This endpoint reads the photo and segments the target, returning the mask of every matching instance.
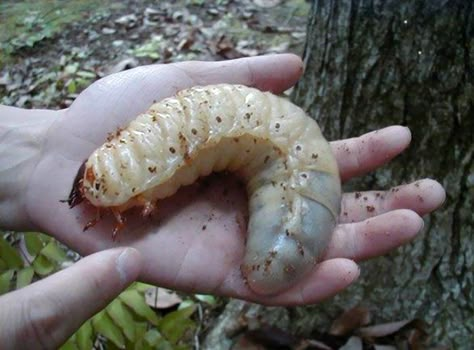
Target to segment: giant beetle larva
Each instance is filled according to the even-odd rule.
[[[152,211],[156,200],[165,198],[176,192],[179,187],[193,183],[197,178],[217,171],[228,170],[236,173],[245,181],[249,198],[249,218],[246,251],[241,270],[250,288],[259,294],[274,294],[286,289],[310,271],[321,256],[331,236],[340,210],[341,190],[336,161],[316,122],[307,116],[300,108],[283,98],[245,86],[224,84],[186,89],[153,105],[92,154],[79,171],[69,202],[72,207],[84,199],[96,207],[111,209],[119,222],[114,232],[123,226],[122,212],[134,206],[142,206],[145,215]]]

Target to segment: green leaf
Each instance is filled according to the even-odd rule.
[[[194,321],[189,318],[194,313],[196,309],[196,304],[187,308],[175,311],[168,314],[162,319],[161,319],[158,327],[161,332],[172,344],[176,344],[184,335],[187,330],[194,328]]]
[[[69,260],[64,250],[62,250],[59,246],[57,242],[53,241],[51,241],[42,249],[41,254],[49,259],[49,260],[54,261],[60,264],[68,260]]]
[[[200,301],[201,301],[210,305],[214,305],[216,304],[216,300],[214,296],[210,295],[208,295],[196,294],[195,297],[197,299]]]
[[[77,90],[76,82],[75,79],[71,79],[67,84],[67,90],[69,94],[74,94]]]
[[[17,250],[10,246],[10,244],[1,237],[0,238],[0,255],[7,265],[8,267],[13,268],[19,268],[23,267],[23,262],[20,255]]]
[[[30,232],[28,232],[24,234],[25,244],[27,249],[30,255],[37,256],[43,247],[43,243],[38,234],[39,233]]]
[[[79,67],[79,63],[76,62],[68,65],[64,68],[64,72],[67,74],[71,75],[77,72],[77,71]]]
[[[67,340],[67,342],[62,345],[59,349],[62,350],[77,350],[77,347],[74,342],[74,337],[71,337],[71,338]]]
[[[13,270],[8,270],[2,274],[0,276],[0,295],[3,294],[7,293],[10,289],[11,281],[13,277],[15,271],[12,269]]]
[[[0,273],[1,273],[8,269],[8,267],[5,261],[0,257]]]
[[[150,284],[139,282],[134,282],[130,288],[130,289],[134,289],[140,292],[140,293],[144,293],[148,291],[148,290],[152,288],[156,288],[156,286]]]
[[[92,325],[90,320],[88,320],[79,328],[75,335],[75,338],[77,346],[79,350],[89,350],[93,348],[93,332]]]
[[[195,302],[193,300],[189,299],[182,301],[179,305],[178,310],[187,308],[193,305],[195,305]]]
[[[46,276],[52,273],[53,272],[55,267],[54,264],[43,255],[40,255],[36,257],[37,258],[33,261],[32,265],[34,269],[35,273],[41,276]]]
[[[146,304],[144,295],[140,294],[137,290],[130,289],[123,292],[119,295],[119,298],[137,314],[145,318],[153,324],[156,325],[158,322],[158,318],[151,308]]]
[[[116,325],[120,327],[129,341],[134,342],[136,338],[135,328],[135,324],[132,313],[125,307],[124,307],[122,303],[119,299],[115,299],[108,307],[107,305],[106,311]]]
[[[34,275],[34,271],[33,267],[29,266],[23,269],[22,269],[17,272],[16,283],[16,289],[19,289],[31,284],[32,279]]]
[[[114,324],[114,323],[104,310],[95,315],[92,320],[93,327],[96,332],[101,334],[114,343],[117,347],[121,348],[125,348],[125,340],[122,333],[120,328]]]
[[[77,71],[77,76],[82,77],[80,78],[88,79],[88,80],[96,78],[96,74],[92,72],[86,71],[79,71],[78,73]]]

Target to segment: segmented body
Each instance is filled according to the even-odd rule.
[[[236,173],[245,180],[249,198],[249,210],[248,237],[242,272],[252,290],[262,294],[272,294],[286,289],[310,271],[323,252],[330,238],[339,214],[341,193],[337,164],[316,122],[307,116],[300,108],[283,98],[248,87],[222,84],[204,87],[196,87],[181,91],[175,96],[154,104],[127,127],[94,152],[85,164],[82,182],[82,194],[93,206],[112,208],[120,213],[133,206],[144,206],[147,211],[151,211],[156,200],[171,196],[181,186],[191,184],[198,178],[217,171],[228,170]]]

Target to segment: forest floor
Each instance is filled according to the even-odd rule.
[[[82,90],[94,81],[108,74],[143,64],[162,63],[190,60],[220,60],[271,53],[288,52],[302,54],[304,44],[309,3],[303,0],[276,1],[272,0],[225,0],[210,2],[199,0],[183,0],[168,2],[144,0],[126,0],[109,4],[95,0],[83,0],[67,5],[41,0],[43,7],[36,7],[16,2],[0,4],[0,21],[6,24],[0,36],[0,103],[28,108],[50,108],[57,109],[67,107]]]

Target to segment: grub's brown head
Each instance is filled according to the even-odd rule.
[[[86,161],[84,161],[78,171],[74,180],[72,189],[69,195],[67,202],[69,204],[70,208],[72,208],[78,205],[84,200],[83,189],[83,180],[85,168]]]

